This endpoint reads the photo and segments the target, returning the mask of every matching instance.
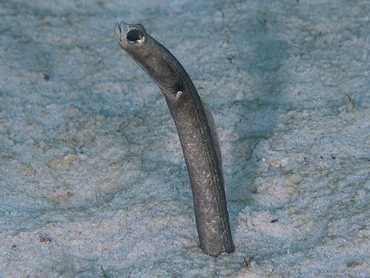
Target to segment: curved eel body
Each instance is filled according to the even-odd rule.
[[[117,42],[133,59],[155,82],[160,88],[164,95],[178,132],[191,183],[196,221],[201,250],[212,256],[217,256],[224,252],[231,253],[234,249],[230,228],[225,192],[220,147],[211,111],[201,100],[190,78],[180,63],[166,48],[150,36],[142,25],[132,25],[123,23],[116,24],[114,29]]]

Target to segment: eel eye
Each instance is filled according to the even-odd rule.
[[[145,37],[143,32],[137,29],[135,29],[133,30],[128,32],[126,36],[127,40],[134,43],[140,43],[144,38]]]

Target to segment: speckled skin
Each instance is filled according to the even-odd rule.
[[[201,249],[206,253],[212,256],[217,256],[225,252],[229,253],[234,250],[230,228],[225,192],[220,147],[211,111],[201,100],[190,78],[184,69],[174,56],[162,45],[148,35],[143,25],[133,25],[122,23],[115,26],[115,36],[118,43],[143,69],[156,83],[162,90],[175,123],[180,139],[190,179],[191,183],[197,227]]]

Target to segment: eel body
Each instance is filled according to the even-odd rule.
[[[160,88],[164,95],[178,132],[191,183],[196,221],[200,246],[205,253],[215,257],[223,253],[229,253],[235,250],[231,234],[226,200],[221,155],[218,138],[211,111],[201,100],[188,74],[175,57],[162,45],[150,36],[141,24],[133,25],[123,23],[116,24],[114,29],[117,42],[154,81]]]

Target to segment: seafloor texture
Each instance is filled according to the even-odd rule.
[[[1,0],[0,8],[0,277],[208,277],[219,276],[242,277],[370,277],[369,203],[370,133],[370,42],[369,1],[307,1],[303,0],[277,1],[130,1],[126,0],[96,1],[51,1]],[[204,100],[213,110],[221,141],[230,216],[236,251],[216,259],[206,255],[199,249],[188,177],[175,127],[159,89],[114,41],[113,25],[121,20],[144,24],[149,33],[173,52],[188,71]]]

